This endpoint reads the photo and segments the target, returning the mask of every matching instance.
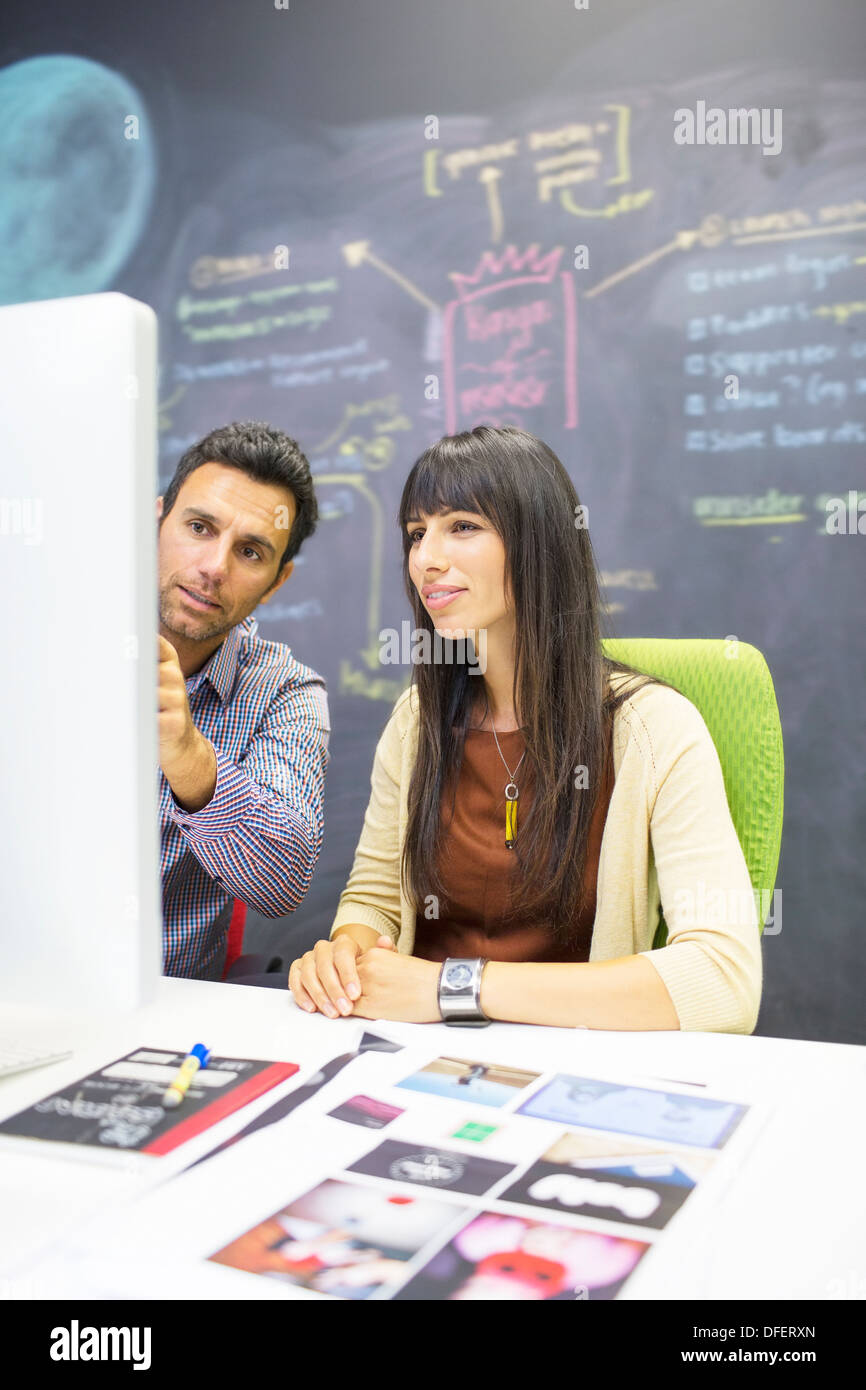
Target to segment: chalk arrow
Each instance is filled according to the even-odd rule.
[[[479,172],[479,180],[486,186],[488,207],[491,220],[491,238],[494,243],[502,240],[503,228],[503,221],[502,208],[497,185],[502,176],[502,171],[494,166],[486,166]]]
[[[372,252],[368,240],[345,244],[341,247],[348,266],[355,268],[364,263],[371,264],[396,283],[418,302],[430,309],[438,310],[439,306],[414,285],[404,276],[391,267]]]

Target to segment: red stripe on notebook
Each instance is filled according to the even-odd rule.
[[[299,1069],[298,1063],[274,1063],[178,1124],[143,1147],[139,1152],[160,1155],[166,1154],[196,1136],[286,1079],[294,1075]]]

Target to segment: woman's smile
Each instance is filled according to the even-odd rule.
[[[425,585],[422,590],[422,594],[428,609],[437,610],[444,608],[465,591],[465,589],[439,585]]]

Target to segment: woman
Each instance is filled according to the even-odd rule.
[[[419,458],[406,481],[400,507],[405,579],[415,618],[435,659],[416,665],[412,687],[399,698],[377,747],[364,827],[329,937],[293,963],[288,982],[297,1004],[311,1012],[411,1021],[506,1021],[606,1029],[754,1031],[761,996],[761,955],[757,916],[746,864],[730,815],[717,751],[699,711],[676,689],[604,657],[600,642],[600,601],[595,561],[579,498],[562,464],[543,442],[515,427],[482,427],[438,441]],[[661,905],[668,928],[667,945],[651,949]]]

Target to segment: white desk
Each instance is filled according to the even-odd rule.
[[[439,1025],[386,1025],[381,1029],[408,1043],[422,1037],[453,1056],[457,1038],[461,1055],[583,1072],[618,1069],[648,1078],[706,1083],[721,1095],[770,1102],[775,1109],[716,1205],[690,1219],[688,1203],[670,1230],[662,1233],[652,1261],[637,1269],[620,1297],[647,1299],[863,1299],[866,1295],[866,1202],[862,1183],[866,1146],[866,1047],[720,1034],[643,1033],[548,1029],[496,1024],[481,1030],[458,1030]],[[0,1080],[0,1119],[142,1044],[184,1050],[201,1040],[218,1054],[295,1060],[306,1071],[337,1052],[353,1050],[369,1022],[308,1016],[297,1009],[287,992],[163,978],[154,1004],[125,1017],[50,1015],[77,1040],[74,1057],[45,1069]],[[55,1158],[1,1153],[0,1166],[0,1298],[42,1297],[36,1257],[109,1201],[135,1193],[140,1176]],[[4,1020],[40,1018],[37,1011],[4,1007]],[[255,1107],[264,1110],[274,1099],[266,1096]]]

